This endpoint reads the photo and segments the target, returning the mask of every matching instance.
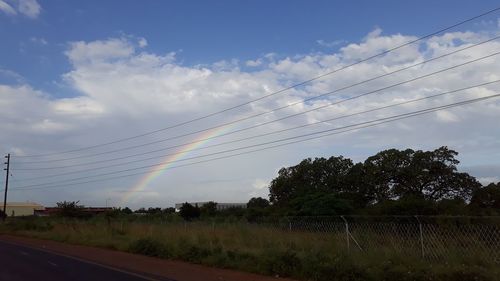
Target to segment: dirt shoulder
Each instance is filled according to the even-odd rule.
[[[15,243],[34,248],[80,259],[122,270],[155,276],[182,281],[200,281],[198,280],[210,281],[294,281],[290,279],[271,277],[225,269],[214,268],[201,265],[192,264],[184,262],[161,259],[122,252],[105,249],[86,246],[74,245],[59,242],[23,237],[8,235],[0,235],[0,240]]]

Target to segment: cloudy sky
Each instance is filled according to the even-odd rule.
[[[460,170],[469,172],[483,182],[500,181],[500,99],[492,99],[366,128],[357,125],[396,115],[493,95],[500,93],[500,38],[500,10],[407,45],[419,38],[496,8],[496,1],[385,1],[375,4],[369,1],[216,1],[210,4],[206,1],[74,1],[0,0],[0,151],[12,154],[9,201],[35,201],[47,205],[64,200],[78,200],[85,205],[142,206],[171,206],[176,202],[192,201],[245,202],[252,196],[267,196],[267,185],[281,167],[292,165],[307,157],[327,157],[339,154],[359,162],[385,148],[433,149],[445,145],[459,152]],[[406,46],[362,62],[356,62],[402,45]],[[331,74],[296,87],[291,87],[326,73]]]

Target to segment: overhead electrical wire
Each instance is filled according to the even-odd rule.
[[[204,129],[167,138],[143,144],[125,147],[108,151],[60,159],[53,159],[49,160],[13,162],[14,166],[11,170],[19,170],[15,165],[22,164],[38,164],[55,162],[66,161],[103,155],[142,147],[188,136],[212,130],[271,113],[321,97],[327,96],[355,86],[400,72],[453,54],[499,39],[500,35],[483,41],[424,61],[408,66],[359,82],[313,97],[286,105],[274,109],[235,120]],[[311,109],[255,125],[214,136],[205,139],[217,138],[248,130],[287,119],[338,104],[372,94],[410,82],[421,79],[446,71],[472,63],[497,55],[498,53],[493,54],[472,60],[421,76],[372,91],[335,102],[331,102],[321,106]]]
[[[275,141],[266,143],[267,144],[281,142],[284,140],[290,140],[307,136],[320,134],[320,135],[271,146],[238,153],[200,161],[189,163],[183,165],[173,166],[166,169],[157,169],[160,170],[167,170],[204,163],[257,152],[293,144],[321,138],[350,131],[376,126],[382,124],[425,114],[441,110],[455,107],[500,97],[500,93],[488,96],[472,99],[435,107],[425,109],[378,119],[375,120],[358,123],[359,127],[355,127],[356,124],[346,126],[346,128],[353,127],[344,131],[336,132],[331,132],[340,128],[331,129],[318,132]],[[10,190],[16,191],[62,187],[84,184],[109,180],[140,175],[151,172],[156,170],[148,170],[150,171],[117,176],[103,179],[99,179],[82,182],[57,184],[62,182],[62,181],[51,183],[38,184],[15,187]],[[120,173],[127,171],[142,169],[153,167],[159,164],[147,166],[104,174],[78,178],[72,180],[76,180]],[[171,161],[174,162],[178,162],[181,160]],[[205,157],[207,156],[200,156],[197,158]],[[183,161],[187,159],[180,159]],[[250,146],[255,147],[256,145]]]
[[[319,124],[326,123],[341,119],[389,108],[408,104],[439,97],[476,88],[489,85],[500,82],[500,79],[479,84],[448,91],[402,102],[392,104],[367,110],[339,116],[332,118],[289,128],[274,131],[252,136],[224,142],[196,148],[189,151],[203,150],[206,149],[230,144],[249,140],[265,136],[267,136],[298,129]],[[15,182],[29,181],[63,176],[99,170],[107,168],[127,165],[131,163],[146,161],[174,155],[177,153],[171,153],[128,161],[125,163],[114,164],[81,170],[67,172],[47,175],[17,180]],[[110,159],[93,162],[95,164],[119,160],[132,157],[132,156],[119,157],[121,158]],[[38,168],[38,170],[57,169],[72,167],[72,165],[62,167],[54,167]],[[184,144],[183,146],[200,142],[201,140]]]
[[[195,118],[156,130],[140,134],[129,137],[85,147],[70,150],[34,155],[21,155],[15,157],[41,157],[76,152],[86,150],[118,143],[154,134],[160,132],[179,127],[192,123],[239,108],[264,99],[284,92],[330,75],[359,64],[384,55],[404,47],[420,41],[451,29],[464,24],[498,11],[500,7],[498,7],[491,10],[461,21],[457,23],[439,30],[410,41],[376,54],[339,68],[314,77],[309,79],[292,85],[260,97],[228,108]]]

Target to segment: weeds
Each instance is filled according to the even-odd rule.
[[[468,280],[487,281],[499,280],[500,270],[497,262],[478,262],[478,256],[469,256],[457,253],[443,260],[423,260],[417,255],[409,255],[382,247],[376,252],[355,251],[355,248],[348,252],[342,239],[330,233],[298,231],[255,225],[243,224],[238,222],[219,224],[196,222],[186,224],[182,222],[154,223],[121,222],[109,223],[104,220],[79,221],[75,220],[56,220],[48,218],[35,218],[27,220],[14,220],[0,227],[0,232],[15,234],[79,244],[115,249],[154,257],[175,259],[225,268],[229,268],[270,275],[288,276],[296,279],[318,281],[329,280],[344,281],[367,280],[464,281]],[[372,241],[384,241],[375,236]]]

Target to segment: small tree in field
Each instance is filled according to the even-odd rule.
[[[85,217],[91,216],[83,211],[84,206],[82,205],[78,205],[79,201],[64,201],[62,202],[57,202],[56,204],[59,209],[58,215],[62,216],[62,217],[83,218],[87,218]]]
[[[196,206],[194,206],[186,202],[181,206],[179,214],[184,220],[188,221],[192,220],[196,218],[199,218],[201,213],[199,208]]]
[[[200,209],[201,214],[204,216],[212,217],[216,215],[217,211],[217,203],[212,201],[208,201],[210,202],[205,203]]]

